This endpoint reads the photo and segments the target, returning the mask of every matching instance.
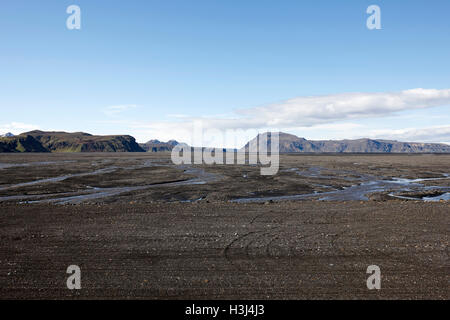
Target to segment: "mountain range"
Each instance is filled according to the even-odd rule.
[[[145,143],[138,144],[132,136],[126,135],[99,136],[81,132],[70,133],[64,132],[48,132],[36,130],[16,135],[0,136],[0,152],[169,152],[179,143],[174,140],[163,142],[156,140],[151,140]],[[280,153],[450,153],[450,144],[404,142],[385,140],[364,139],[348,140],[309,140],[290,134],[280,132],[279,138]],[[268,145],[272,144],[270,133],[263,133],[248,142],[240,151],[248,151],[250,146],[255,146],[258,138],[267,137]]]
[[[159,152],[170,151],[174,148],[173,147],[179,144],[176,140],[170,140],[167,142],[162,142],[158,140],[151,140],[147,142],[139,144],[141,148],[145,150],[147,152]]]
[[[8,133],[1,135],[0,136],[1,137],[13,137],[14,135],[12,133],[8,132]]]
[[[307,140],[294,135],[280,132],[279,135],[279,152],[282,153],[450,153],[450,145],[445,144],[431,143],[403,142],[388,140],[361,139],[349,140]],[[271,137],[267,132],[259,135],[247,143],[241,150],[249,151],[249,145],[253,148],[257,142],[257,138],[266,138],[269,147],[271,144]]]

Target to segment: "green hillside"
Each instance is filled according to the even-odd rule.
[[[50,152],[42,146],[42,144],[33,137],[29,135],[19,135],[21,136],[7,137],[0,137],[0,152]]]
[[[102,136],[97,136],[86,133],[78,132],[74,133],[60,132],[46,132],[36,130],[13,137],[9,138],[0,138],[0,152],[146,152],[136,142],[132,136],[126,135]]]

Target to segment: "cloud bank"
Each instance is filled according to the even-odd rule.
[[[298,127],[306,127],[349,120],[368,118],[385,117],[398,112],[450,105],[450,89],[426,89],[418,88],[398,92],[376,93],[347,93],[316,96],[297,97],[278,103],[265,106],[236,110],[234,117],[225,118],[211,117],[185,118],[178,124],[200,120],[204,123],[204,126],[221,130],[226,129],[293,128]]]
[[[369,137],[384,139],[395,139],[407,141],[440,142],[450,141],[447,126],[436,126],[428,128],[410,128],[394,130],[380,127],[375,130],[364,131],[364,126],[356,122],[361,119],[375,118],[379,119],[402,112],[450,105],[450,89],[426,89],[419,88],[396,92],[362,93],[348,93],[298,97],[277,103],[259,107],[236,110],[233,115],[226,117],[178,117],[170,121],[163,121],[142,123],[134,123],[133,127],[139,140],[145,137],[163,139],[175,138],[188,142],[192,135],[195,122],[201,122],[202,129],[229,130],[256,130],[260,132],[271,130],[291,132],[301,132],[300,136],[310,133],[318,139],[326,137],[317,137],[320,132],[334,135],[330,139],[347,138],[352,138],[359,134]],[[399,128],[404,128],[405,120],[399,115]],[[239,143],[246,139],[238,138]]]
[[[239,121],[240,125],[253,126],[257,123],[262,126],[292,127],[293,126],[310,126],[318,124],[329,123],[343,120],[386,116],[400,111],[420,109],[442,106],[450,103],[450,89],[436,90],[438,89],[425,89],[420,88],[397,92],[383,93],[348,93],[319,96],[296,97],[277,104],[240,110],[236,113],[247,117]]]

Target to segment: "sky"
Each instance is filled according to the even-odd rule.
[[[130,134],[142,143],[154,138],[164,141],[171,139],[191,143],[199,126],[203,133],[202,145],[240,147],[255,133],[272,130],[287,132],[312,140],[370,138],[425,142],[450,142],[450,0],[398,0],[394,1],[362,0],[269,1],[265,0],[166,0],[160,1],[52,0],[34,1],[13,0],[0,3],[0,133],[10,132],[17,134],[34,129],[71,132],[82,131],[94,134]],[[71,5],[78,5],[81,11],[81,29],[67,29],[66,21],[70,15],[65,10]],[[369,30],[365,22],[372,15],[365,12],[370,5],[378,5],[381,11],[381,29]]]

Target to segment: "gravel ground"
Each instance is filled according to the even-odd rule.
[[[280,172],[274,176],[261,176],[257,166],[172,166],[169,154],[138,153],[134,154],[89,154],[0,154],[0,299],[140,298],[145,299],[449,299],[449,201],[429,202],[396,199],[388,194],[399,185],[385,182],[394,179],[425,179],[421,185],[409,184],[402,188],[411,190],[402,194],[411,198],[442,193],[449,189],[450,155],[281,155]],[[259,203],[232,203],[233,199],[288,196],[332,192],[349,197],[374,183],[388,188],[367,195],[368,201],[263,201]],[[78,265],[81,269],[82,290],[68,290],[66,285],[68,265]],[[368,265],[378,265],[381,270],[381,290],[368,290],[366,285]]]
[[[449,202],[428,203],[411,201],[353,201],[349,202],[309,201],[256,204],[208,203],[203,201],[195,203],[123,203],[88,205],[21,205],[9,203],[0,204],[0,299],[140,298],[151,299],[449,299]],[[67,267],[74,264],[81,268],[81,290],[66,289]],[[381,290],[368,290],[366,284],[368,265],[378,265],[381,270]]]

